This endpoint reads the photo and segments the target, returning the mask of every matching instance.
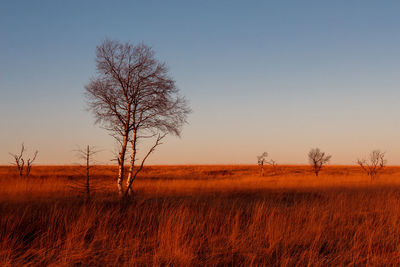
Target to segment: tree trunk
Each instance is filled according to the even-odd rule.
[[[129,195],[133,193],[132,192],[131,186],[130,186],[133,174],[134,166],[135,166],[136,152],[136,131],[134,131],[133,136],[133,138],[131,142],[132,146],[132,153],[130,162],[130,166],[128,174],[127,182],[126,184],[128,189],[128,193]]]
[[[126,134],[123,139],[123,141],[120,153],[119,160],[118,158],[119,169],[117,181],[118,190],[120,195],[124,194],[123,193],[122,185],[123,181],[124,173],[124,164],[126,151],[128,143],[128,135]]]
[[[128,176],[126,184],[127,188],[130,186],[131,181],[133,173],[135,157],[133,152],[132,154],[130,164],[129,173],[128,171]],[[132,191],[131,186],[128,190],[128,194],[131,195],[132,193]]]

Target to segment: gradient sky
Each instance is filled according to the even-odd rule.
[[[136,43],[143,42],[153,47],[159,59],[166,62],[181,91],[189,100],[193,111],[181,138],[170,137],[150,158],[148,164],[219,164],[256,163],[256,156],[266,150],[278,163],[306,163],[309,149],[316,146],[333,155],[332,164],[353,164],[356,159],[377,148],[387,152],[389,164],[400,164],[400,1],[141,1],[0,1],[0,165],[12,162],[8,152],[17,152],[22,141],[29,150],[39,149],[39,164],[70,164],[78,161],[74,151],[78,146],[93,145],[103,151],[96,156],[99,163],[108,163],[116,144],[106,131],[95,125],[93,117],[85,109],[84,86],[95,73],[95,48],[106,38]]]

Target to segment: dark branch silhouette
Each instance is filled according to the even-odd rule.
[[[32,159],[29,158],[27,161],[26,176],[29,176],[31,171],[32,165],[36,159],[38,154],[38,153],[37,149],[34,153],[34,155]]]

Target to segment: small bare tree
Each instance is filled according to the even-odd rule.
[[[90,170],[95,166],[91,165],[92,157],[99,152],[99,151],[95,149],[95,148],[88,145],[87,145],[85,149],[81,148],[76,150],[77,154],[79,158],[84,160],[85,162],[85,170],[86,178],[85,183],[83,186],[85,189],[85,193],[86,191],[87,198],[90,198],[91,187],[90,184]]]
[[[261,172],[261,176],[264,176],[265,174],[264,165],[267,164],[271,165],[276,173],[276,168],[277,164],[274,160],[270,159],[271,160],[267,160],[268,154],[269,153],[265,152],[259,156],[257,156],[258,164],[260,166]]]
[[[385,153],[380,151],[381,150],[375,150],[370,153],[369,157],[369,161],[365,159],[357,160],[357,164],[362,168],[371,179],[372,180],[377,177],[380,171],[386,166],[387,162],[385,158]]]
[[[25,163],[26,161],[26,167],[25,176],[29,177],[31,170],[32,166],[37,157],[38,153],[37,149],[34,153],[33,157],[26,160],[24,159],[24,155],[25,149],[24,145],[22,142],[20,153],[18,154],[9,153],[14,159],[14,163],[13,163],[17,168],[19,175],[21,178],[24,174]]]
[[[315,174],[318,178],[319,173],[323,166],[324,165],[326,165],[330,160],[332,156],[330,155],[326,155],[325,152],[320,151],[319,147],[314,149],[311,149],[308,155],[309,162],[312,167]]]

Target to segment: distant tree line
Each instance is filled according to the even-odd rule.
[[[385,157],[385,153],[378,150],[373,150],[369,155],[368,159],[358,159],[356,162],[361,168],[370,178],[371,180],[375,179],[387,164],[387,161]],[[333,156],[327,154],[323,152],[318,148],[314,148],[309,151],[308,156],[308,160],[311,167],[316,177],[318,177],[321,170],[323,166],[328,164]],[[261,176],[265,175],[264,165],[268,164],[272,166],[276,170],[277,163],[273,159],[267,160],[268,154],[267,152],[262,152],[264,153],[257,157],[257,162],[260,167],[261,172]]]

